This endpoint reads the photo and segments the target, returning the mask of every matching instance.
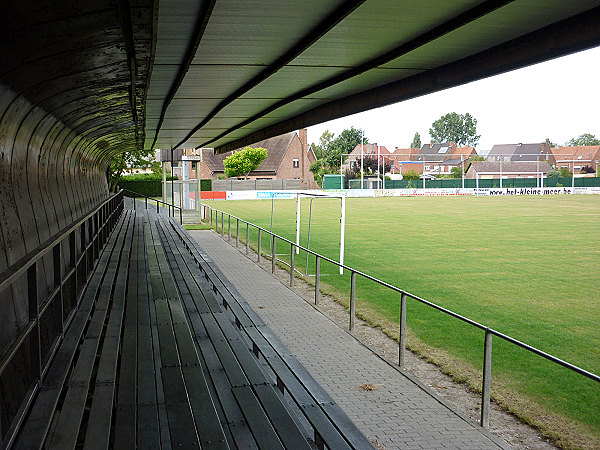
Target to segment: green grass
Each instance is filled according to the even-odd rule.
[[[204,224],[184,224],[183,227],[187,230],[208,230],[212,228],[210,225]]]
[[[473,197],[347,199],[345,258],[346,264],[600,375],[600,196],[577,196],[477,198]],[[600,439],[600,385],[494,337],[492,375],[498,388],[534,399],[549,412],[556,412],[586,426]],[[411,300],[408,307],[408,327],[424,345],[442,349],[480,371],[483,351],[483,332]],[[313,202],[311,249],[338,261],[340,200],[318,199]],[[357,288],[358,306],[398,323],[399,295],[358,277]],[[271,201],[228,201],[208,204],[270,229]],[[279,200],[275,202],[274,232],[295,241],[295,201]],[[323,282],[344,296],[349,294],[349,275],[338,276],[336,267],[322,263]],[[309,199],[302,201],[302,245],[306,245]],[[296,265],[304,267],[305,253],[296,258]],[[289,252],[289,248],[279,244],[278,253]],[[268,250],[268,241],[265,237],[261,248]],[[240,235],[245,238],[245,226],[240,225]],[[252,231],[251,242],[256,242],[257,235]],[[314,272],[312,257],[308,268]]]

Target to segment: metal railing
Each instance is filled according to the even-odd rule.
[[[175,217],[175,209],[179,209],[179,215],[180,221],[183,225],[182,212],[182,208],[178,206],[141,194],[135,192],[127,189],[122,189],[122,191],[127,193],[132,194],[133,204],[133,209],[136,210],[136,196],[145,199],[145,209],[148,209],[148,200],[156,201],[156,212],[159,213],[159,208],[160,204],[166,205],[168,207],[169,217]]]
[[[9,415],[9,423],[0,424],[2,448],[10,447],[35,395],[39,391],[50,364],[79,305],[85,285],[95,266],[105,245],[123,210],[123,192],[112,195],[87,215],[53,236],[14,264],[0,275],[0,293],[13,287],[13,298],[20,297],[19,289],[23,290],[24,296],[15,300],[25,302],[28,313],[27,322],[21,326],[19,332],[0,356],[0,378],[4,379],[8,369],[11,380],[2,384],[17,393],[23,386],[27,392],[14,400],[19,403],[17,411]],[[39,299],[42,288],[38,271],[43,270],[42,257],[52,254],[52,275],[47,285],[48,295]],[[21,372],[21,377],[14,377],[15,366],[27,361]],[[63,242],[68,248],[68,264],[64,267]],[[58,317],[58,323],[54,323],[54,328],[48,324]],[[25,287],[19,282],[24,278]]]
[[[318,306],[320,299],[320,262],[324,261],[345,269],[350,272],[350,301],[349,330],[354,331],[356,308],[356,275],[369,280],[400,294],[400,319],[398,361],[400,368],[405,369],[406,341],[406,304],[408,298],[412,299],[477,328],[484,331],[484,350],[481,410],[480,425],[485,428],[489,427],[491,374],[492,352],[492,335],[497,337],[599,383],[600,376],[579,367],[482,324],[452,311],[372,276],[319,254],[295,243],[268,230],[225,212],[213,208],[202,203],[201,207],[202,219],[209,220],[212,227],[214,218],[215,229],[218,233],[218,215],[221,214],[221,227],[220,234],[224,238],[224,217],[228,216],[228,240],[231,240],[231,219],[237,221],[236,248],[239,242],[239,223],[246,223],[246,254],[249,254],[250,226],[258,230],[257,262],[260,262],[262,254],[261,245],[263,232],[271,236],[271,259],[272,263],[271,272],[275,272],[277,259],[276,246],[277,239],[290,245],[290,264],[285,263],[290,267],[290,286],[293,286],[295,274],[294,261],[295,248],[298,248],[315,257],[315,278],[314,303]]]

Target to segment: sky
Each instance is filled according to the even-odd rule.
[[[477,120],[477,134],[481,135],[477,151],[487,151],[495,144],[526,143],[542,142],[548,137],[552,142],[563,145],[572,138],[588,132],[600,138],[600,47],[592,49],[424,96],[317,125],[308,128],[308,143],[317,143],[323,131],[328,130],[336,134],[351,126],[364,129],[369,142],[385,146],[392,151],[396,148],[409,148],[415,133],[419,132],[423,144],[430,142],[429,129],[434,121],[449,112],[464,114],[468,112]]]

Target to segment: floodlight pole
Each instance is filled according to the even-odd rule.
[[[461,155],[461,171],[462,185],[462,189],[464,189],[464,174],[465,176],[464,169],[464,161],[462,153]]]
[[[343,269],[342,265],[344,264],[344,252],[345,230],[345,215],[346,197],[344,194],[341,198],[341,208],[340,231],[340,265],[339,272],[341,276],[343,273]]]
[[[301,211],[300,204],[300,194],[298,194],[297,197],[297,202],[296,223],[296,254],[300,253],[299,245],[300,247],[300,209]]]
[[[379,146],[377,146],[377,189],[381,189],[381,181],[379,178]]]
[[[363,173],[363,165],[364,145],[364,129],[362,129],[361,132],[361,189],[364,189],[364,185],[363,178],[364,178]]]
[[[573,155],[572,170],[572,191],[573,195],[575,193],[574,189],[575,185],[574,181],[575,169],[575,154]]]

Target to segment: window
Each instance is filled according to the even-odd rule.
[[[355,161],[351,161],[350,163],[350,167],[353,168],[354,168],[355,164]]]
[[[440,148],[438,152],[440,154],[446,153],[448,151],[449,147],[447,146],[444,146],[440,147]]]
[[[425,165],[424,168],[424,170],[430,170],[430,166],[429,165]]]
[[[297,159],[293,159],[293,166],[294,168],[298,168],[299,166],[299,160]]]

